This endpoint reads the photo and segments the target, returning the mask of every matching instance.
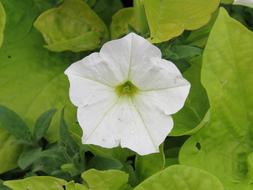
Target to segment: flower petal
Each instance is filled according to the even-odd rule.
[[[144,59],[145,60],[152,57],[161,58],[161,54],[160,50],[145,39],[144,38],[133,33],[131,33],[120,39],[114,40],[113,40],[104,44],[100,51],[100,54],[106,62],[110,63],[110,64],[113,69],[115,73],[120,73],[121,77],[120,79],[119,77],[119,83],[122,83],[129,79],[130,72],[129,74],[131,65],[139,65],[143,66],[145,63]]]
[[[86,106],[87,104],[91,104],[102,101],[102,100],[106,101],[109,97],[115,97],[115,92],[113,88],[107,86],[92,80],[87,79],[82,77],[73,75],[69,75],[70,89],[69,91],[70,95],[70,99],[75,106],[82,107]]]
[[[131,79],[130,79],[140,90],[145,91],[159,90],[177,87],[182,86],[189,85],[189,84],[183,77],[180,72],[177,68],[172,62],[162,59],[153,58],[145,61],[149,62],[150,63],[145,66],[138,65],[134,66],[132,66],[132,72]]]
[[[84,132],[83,143],[88,144],[94,144],[109,148],[115,147],[121,145],[122,147],[126,147],[136,152],[141,155],[153,153],[159,151],[159,146],[165,138],[172,127],[172,119],[169,117],[163,114],[162,118],[152,107],[147,108],[150,109],[148,113],[144,113],[146,108],[144,105],[139,112],[137,108],[132,102],[129,98],[121,98],[118,102],[110,107],[105,114],[100,114],[96,113],[104,106],[102,106],[95,109],[90,108],[88,112],[87,108],[78,110],[78,119],[80,123],[83,128]],[[100,115],[97,119],[93,119],[93,117]]]
[[[155,107],[165,114],[170,115],[175,113],[181,109],[183,107],[190,90],[190,85],[189,83],[185,85],[172,88],[165,89],[159,90],[153,90],[141,92],[140,91],[139,95],[135,97],[142,100],[142,102],[147,102],[154,107]]]
[[[111,64],[103,60],[99,53],[93,53],[81,60],[76,62],[69,66],[65,72],[66,75],[71,76],[78,76],[86,79],[95,82],[106,85],[107,86],[113,87],[118,84],[118,77],[119,79],[118,73],[114,71]]]

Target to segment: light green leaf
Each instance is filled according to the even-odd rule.
[[[206,1],[200,0],[168,0],[164,1],[160,0],[145,0],[144,3],[145,9],[150,30],[151,34],[151,40],[153,43],[157,43],[169,40],[181,34],[185,30],[194,30],[199,28],[204,25],[210,20],[211,14],[215,11],[219,4],[219,0],[210,0]]]
[[[84,1],[80,0],[64,0],[63,4],[57,8],[54,8],[46,11],[39,16],[33,25],[42,33],[47,45],[45,47],[52,51],[59,52],[69,50],[74,52],[78,52],[82,51],[91,50],[98,48],[108,37],[108,32],[106,27],[102,20],[95,13]]]
[[[140,182],[154,174],[164,169],[165,165],[165,156],[163,150],[163,146],[162,146],[159,153],[150,154],[150,155],[141,156],[137,155],[135,161],[135,168],[136,174]]]
[[[43,40],[38,32],[31,27],[34,20],[38,15],[41,10],[37,8],[43,5],[40,1],[39,5],[35,4],[33,0],[26,0],[22,1],[16,0],[1,0],[6,10],[7,18],[6,33],[5,38],[8,43],[5,43],[0,50],[0,87],[1,91],[0,96],[0,103],[13,110],[26,122],[28,126],[33,126],[36,118],[37,118],[44,112],[52,108],[60,109],[65,106],[65,118],[68,124],[74,129],[76,120],[75,109],[70,102],[68,92],[69,85],[66,77],[63,72],[67,68],[69,64],[81,58],[77,55],[75,56],[69,53],[61,54],[55,54],[48,51],[43,47]],[[46,136],[48,140],[53,141],[58,138],[58,133],[60,113],[57,112],[47,133]]]
[[[191,83],[191,87],[189,95],[183,108],[179,112],[174,115],[173,116],[174,121],[175,125],[170,135],[173,136],[187,135],[195,133],[197,130],[204,126],[205,123],[208,122],[209,118],[209,113],[207,112],[209,108],[209,103],[206,91],[205,90],[200,81],[200,77],[201,65],[202,57],[196,57],[198,58],[194,58],[191,62],[191,67],[183,74],[186,79]]]
[[[217,176],[221,181],[226,189],[234,190],[253,189],[252,165],[251,158],[253,150],[253,133],[252,129],[253,117],[253,89],[252,80],[253,66],[252,62],[253,58],[253,33],[246,28],[240,23],[229,16],[224,9],[221,9],[218,17],[209,37],[207,45],[204,53],[202,69],[202,82],[207,91],[209,97],[211,110],[210,109],[211,117],[209,123],[197,133],[187,140],[180,152],[180,163],[190,165],[207,170]]]
[[[4,35],[4,31],[6,19],[6,16],[4,8],[1,2],[0,3],[0,47],[2,46]]]
[[[134,12],[134,8],[130,7],[132,8],[125,8],[121,9],[113,15],[112,20],[111,26],[110,27],[111,33],[111,37],[112,39],[116,39],[121,37],[126,34],[130,31],[129,28],[131,27],[137,30],[137,24]]]
[[[17,160],[22,150],[22,146],[18,145],[17,140],[14,136],[10,135],[5,129],[0,128],[0,163],[3,163],[1,164],[0,165],[0,174],[5,172],[16,167],[17,165]]]
[[[96,190],[124,190],[127,186],[128,178],[128,174],[118,170],[111,170],[101,171],[93,169],[92,169],[83,173],[82,176],[83,180],[88,184],[89,189]]]
[[[34,176],[36,177],[31,177],[19,180],[15,180],[5,181],[4,184],[5,185],[8,187],[9,187],[14,190],[64,190],[64,187],[62,187],[68,183],[64,180],[58,178],[47,176]]]
[[[134,189],[135,190],[222,190],[224,189],[222,185],[218,179],[214,176],[205,171],[195,168],[187,166],[179,165],[173,165],[152,176],[143,182]]]
[[[66,186],[66,190],[88,190],[88,189],[85,185],[72,182],[68,183]]]

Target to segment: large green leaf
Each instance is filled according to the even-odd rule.
[[[222,185],[218,179],[214,176],[205,171],[195,168],[187,166],[179,165],[173,165],[152,176],[136,187],[134,190],[222,190],[224,189]]]
[[[206,91],[205,90],[200,81],[200,77],[201,65],[202,57],[196,57],[198,58],[194,58],[191,62],[191,67],[183,74],[186,79],[191,83],[191,87],[189,95],[187,99],[184,107],[179,112],[174,115],[173,116],[174,121],[175,125],[172,130],[170,134],[172,136],[176,136],[193,134],[194,133],[199,129],[204,126],[204,125],[209,119],[209,113],[207,112],[209,108],[209,103]]]
[[[26,0],[22,1],[16,0],[1,0],[4,6],[7,14],[6,32],[5,39],[6,42],[0,50],[0,86],[1,90],[0,97],[0,103],[13,110],[24,119],[28,126],[33,126],[35,119],[47,110],[54,108],[58,108],[59,111],[65,105],[65,119],[72,127],[76,120],[74,109],[69,100],[68,91],[69,86],[67,79],[63,73],[70,63],[80,58],[68,53],[62,54],[57,54],[51,53],[41,46],[43,46],[43,40],[38,32],[34,29],[32,27],[33,20],[40,14],[43,3],[51,1],[41,1],[37,4],[32,0]],[[59,119],[60,113],[58,112],[54,118],[51,126],[46,136],[51,140],[56,140],[58,135]]]
[[[69,50],[74,52],[78,52],[82,51],[91,50],[98,48],[108,37],[108,32],[106,27],[102,20],[95,13],[84,1],[80,0],[64,0],[63,4],[57,8],[54,8],[46,11],[38,17],[34,24],[35,27],[42,33],[47,44],[45,47],[52,51],[59,52]]]
[[[221,9],[217,20],[210,35],[204,54],[202,69],[202,81],[207,91],[209,97],[211,109],[211,117],[209,123],[196,134],[191,137],[184,145],[181,150],[180,157],[180,163],[190,165],[204,169],[218,176],[223,183],[226,189],[232,190],[253,189],[252,163],[253,140],[253,132],[252,128],[253,120],[253,87],[252,83],[253,79],[252,72],[253,74],[253,33],[246,28],[241,24],[230,17],[223,8]]]
[[[145,0],[144,4],[148,22],[151,34],[151,41],[155,43],[166,41],[181,34],[185,30],[193,30],[197,29],[206,24],[209,20],[211,16],[212,12],[214,12],[219,4],[219,0],[175,0]]]
[[[96,190],[124,190],[127,186],[128,179],[128,175],[122,171],[116,170],[99,171],[99,170],[92,169],[83,173],[82,176],[83,180],[88,184],[89,189]]]
[[[4,7],[3,8],[1,1],[0,3],[0,47],[2,46],[4,34],[4,30],[5,26],[6,18]]]
[[[31,177],[19,180],[4,181],[4,186],[5,184],[8,188],[9,187],[14,190],[64,190],[64,187],[62,187],[68,183],[66,181],[61,179],[48,176],[34,176],[36,177]]]

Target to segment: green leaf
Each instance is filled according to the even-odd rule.
[[[100,170],[117,169],[119,170],[122,169],[123,165],[119,160],[111,158],[102,157],[98,156],[94,156],[94,157],[90,159],[87,165],[88,168],[92,168]]]
[[[1,2],[0,3],[0,47],[2,46],[4,35],[4,31],[6,19],[6,16],[4,8]]]
[[[173,115],[174,122],[175,124],[171,133],[169,134],[172,136],[176,136],[193,134],[194,133],[202,127],[207,123],[209,119],[209,115],[208,111],[209,107],[209,103],[206,91],[202,85],[200,81],[200,77],[201,65],[202,57],[196,57],[198,58],[194,58],[191,62],[191,67],[182,75],[191,83],[191,87],[189,95],[183,108],[177,113]]]
[[[14,190],[46,190],[64,190],[64,185],[68,183],[66,181],[61,179],[48,176],[34,176],[36,177],[31,177],[19,180],[15,180],[5,181],[4,184],[5,185],[8,187],[9,187]]]
[[[154,1],[152,0],[145,0],[144,3],[145,9],[150,30],[151,34],[151,40],[153,43],[157,43],[169,40],[174,37],[178,36],[185,30],[195,30],[208,23],[212,13],[216,10],[219,4],[219,0],[210,0],[206,1],[200,0],[169,0],[165,1],[159,0]]]
[[[154,174],[164,169],[165,163],[165,156],[163,150],[163,145],[161,149],[160,147],[160,152],[143,156],[141,156],[137,155],[135,161],[135,166],[136,174],[140,182]]]
[[[19,140],[23,142],[27,142],[30,143],[31,139],[31,134],[29,129],[23,120],[13,111],[4,106],[1,106],[0,104],[0,128],[4,129]]]
[[[99,171],[99,170],[92,169],[83,173],[82,176],[83,180],[88,184],[89,189],[96,190],[124,190],[127,186],[128,179],[128,175],[122,171],[116,170]]]
[[[91,152],[95,155],[97,156],[106,158],[119,160],[120,161],[124,163],[127,158],[127,157],[135,155],[135,153],[128,149],[119,147],[111,148],[104,148],[99,146],[93,145],[83,145],[84,148]]]
[[[70,130],[69,132],[68,127],[64,119],[64,111],[63,109],[61,113],[60,126],[60,139],[59,141],[60,145],[61,145],[66,148],[67,151],[70,156],[74,156],[75,154],[79,152],[79,145],[75,141],[71,135]]]
[[[234,190],[249,189],[253,189],[252,165],[251,158],[253,150],[253,145],[252,141],[253,133],[252,129],[253,117],[253,91],[252,78],[253,67],[252,63],[253,57],[253,33],[246,28],[240,23],[229,16],[224,9],[221,9],[218,17],[209,37],[207,45],[204,53],[201,78],[203,84],[207,91],[210,102],[210,111],[211,117],[209,123],[197,133],[188,139],[182,148],[180,154],[180,163],[202,168],[217,176],[221,181],[226,189]]]
[[[33,162],[40,158],[41,154],[41,148],[36,148],[38,147],[34,148],[29,147],[25,149],[21,154],[18,160],[18,166],[22,169],[24,169],[31,165]]]
[[[33,132],[33,136],[35,140],[36,141],[38,142],[46,133],[46,132],[48,129],[51,123],[53,117],[56,112],[56,109],[51,109],[47,111],[42,114],[37,120],[35,124]]]
[[[4,163],[5,164],[0,164],[0,174],[12,169],[14,169],[17,165],[17,160],[22,150],[22,146],[18,143],[16,138],[10,134],[7,130],[0,128],[0,146],[1,144],[0,153],[0,163]]]
[[[135,9],[131,7],[129,8],[125,8],[121,9],[113,15],[112,20],[111,27],[110,25],[111,37],[112,39],[116,39],[121,37],[126,34],[130,32],[129,27],[133,28],[137,30],[137,23],[135,17],[134,10]]]
[[[112,20],[112,15],[114,15],[119,9],[123,8],[121,1],[117,0],[97,0],[97,1],[93,9],[104,22],[109,26]]]
[[[197,30],[192,31],[189,35],[186,40],[186,43],[189,44],[203,48],[205,47],[211,30],[216,20],[218,13],[218,11],[215,11],[212,16],[209,22],[205,25]]]
[[[88,190],[88,189],[85,185],[72,182],[69,182],[66,186],[66,190]]]
[[[16,0],[2,0],[7,16],[6,32],[5,39],[6,41],[0,50],[0,87],[1,91],[0,96],[0,103],[13,110],[24,119],[28,126],[33,126],[36,118],[38,118],[40,114],[52,108],[61,109],[65,106],[66,113],[65,116],[67,122],[72,128],[73,131],[75,126],[77,129],[75,109],[70,102],[68,93],[69,89],[69,86],[67,78],[64,74],[64,70],[73,62],[80,59],[79,55],[74,55],[69,53],[61,54],[55,54],[48,51],[43,47],[43,40],[40,35],[32,26],[34,20],[46,6],[43,5],[51,0],[41,1],[37,4],[32,0],[26,0],[22,1]],[[60,114],[59,111],[54,118],[46,136],[49,141],[54,141],[58,139],[59,120]]]
[[[221,0],[221,3],[227,4],[231,4],[235,1],[233,0]]]
[[[52,51],[60,52],[68,50],[76,52],[91,50],[98,48],[108,37],[108,32],[106,27],[102,20],[95,13],[84,1],[80,0],[64,0],[63,4],[57,8],[50,9],[40,15],[35,22],[34,25],[42,34],[47,44],[45,47]]]
[[[143,182],[134,189],[135,190],[224,190],[223,186],[222,185],[217,178],[205,171],[196,168],[180,165],[175,165],[169,167],[162,171],[152,176]]]
[[[146,15],[144,5],[144,1],[142,0],[133,0],[134,8],[134,14],[136,22],[136,29],[137,27],[142,35],[143,36],[147,35],[149,32],[148,24]]]

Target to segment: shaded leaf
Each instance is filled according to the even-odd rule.
[[[191,87],[189,95],[187,99],[183,108],[177,113],[173,115],[174,122],[175,124],[172,131],[171,131],[170,135],[173,136],[187,135],[192,134],[198,130],[202,127],[207,123],[209,119],[209,115],[208,111],[209,107],[209,103],[206,91],[202,85],[200,81],[200,77],[202,57],[196,57],[198,58],[194,58],[191,62],[191,66],[188,70],[183,73],[183,76],[191,83]]]
[[[94,6],[94,10],[103,21],[109,26],[112,20],[112,15],[114,15],[119,9],[123,8],[121,1],[117,0],[97,0],[95,5]]]
[[[13,111],[4,106],[1,106],[0,104],[0,128],[7,130],[8,132],[22,142],[25,142],[30,143],[31,139],[31,134],[29,129],[23,120]]]
[[[56,112],[56,109],[51,109],[47,111],[42,114],[37,120],[35,124],[33,132],[33,136],[36,141],[39,141],[46,133],[46,132],[48,129],[51,123],[53,117]]]
[[[137,155],[135,161],[135,168],[136,174],[140,182],[158,172],[164,169],[165,163],[165,156],[163,150],[163,146],[162,146],[159,153],[150,154],[150,155],[141,156]]]

